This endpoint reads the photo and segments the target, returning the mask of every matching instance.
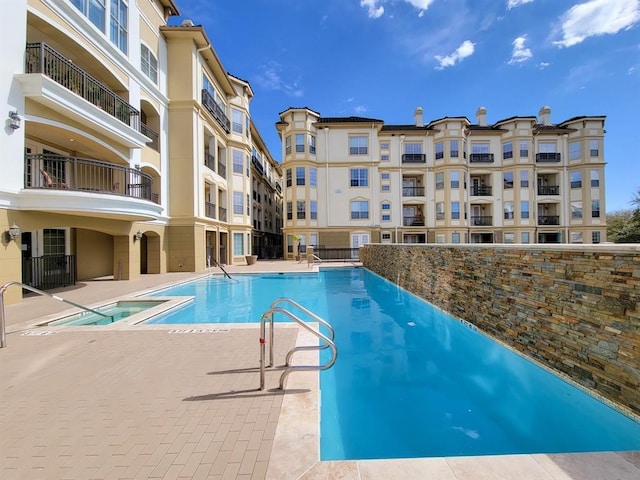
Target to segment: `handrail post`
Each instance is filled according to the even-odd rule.
[[[265,315],[261,316],[260,331],[260,336],[259,340],[260,344],[260,361],[259,359],[260,367],[260,390],[264,390],[265,380],[265,368],[264,364],[265,360]]]
[[[270,324],[270,334],[269,347],[270,355],[269,362],[269,367],[272,367],[274,364],[274,352],[273,354],[274,348],[274,315],[272,311],[269,316]]]
[[[6,348],[6,329],[5,318],[4,297],[4,291],[7,290],[3,287],[0,287],[0,348]]]

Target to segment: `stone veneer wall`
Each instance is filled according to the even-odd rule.
[[[457,318],[470,322],[483,331],[544,364],[567,375],[579,383],[640,415],[640,247],[609,245],[530,245],[438,245],[370,244],[361,248],[360,259],[364,266],[435,305]]]

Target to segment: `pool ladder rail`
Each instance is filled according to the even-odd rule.
[[[16,281],[12,281],[0,286],[0,348],[6,348],[6,327],[4,303],[4,294],[8,287],[13,286],[19,286],[24,289],[40,295],[49,297],[55,300],[61,301],[86,311],[105,318],[110,318],[113,323],[113,315],[107,315],[98,311],[63,298],[46,292]]]
[[[285,368],[280,377],[279,389],[284,391],[284,383],[289,374],[295,371],[321,371],[331,368],[334,364],[338,354],[334,339],[334,329],[328,322],[288,297],[282,297],[275,300],[267,311],[261,316],[260,327],[260,391],[265,389],[265,371],[266,344],[269,343],[269,363],[266,367],[272,367],[274,363],[273,357],[274,333],[274,314],[279,313],[283,314],[314,335],[324,342],[317,345],[299,346],[292,349],[287,353],[285,361]],[[292,356],[297,352],[304,351],[322,350],[330,347],[332,354],[330,361],[324,365],[291,365]],[[306,322],[284,307],[286,305],[293,306],[308,316],[328,330],[328,336],[315,329]],[[266,339],[266,324],[269,320],[269,340]]]

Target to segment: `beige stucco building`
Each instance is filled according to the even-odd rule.
[[[425,123],[420,106],[414,113],[414,124],[389,126],[379,119],[356,117],[325,117],[306,107],[282,111],[276,126],[281,137],[284,181],[284,228],[288,257],[293,256],[295,243],[315,246],[321,257],[323,249],[356,248],[365,242],[432,243],[598,243],[606,241],[604,130],[605,116],[582,116],[552,124],[550,107],[542,107],[538,116],[512,117],[489,124],[485,107],[479,108],[473,125],[466,117],[445,117]]]
[[[0,285],[15,280],[43,289],[67,285],[81,280],[111,276],[117,280],[170,271],[203,271],[211,262],[244,263],[252,252],[253,214],[251,157],[254,150],[273,186],[279,179],[279,169],[251,121],[249,106],[253,93],[249,83],[226,72],[202,27],[186,22],[177,27],[166,26],[170,17],[179,13],[173,0],[90,2],[75,0],[13,0],[3,5],[11,20],[3,33],[1,64],[5,73],[0,80],[6,118],[0,141],[2,151],[0,185]],[[20,301],[20,289],[12,288],[4,296],[8,303]]]

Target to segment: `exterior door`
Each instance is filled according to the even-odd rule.
[[[370,243],[370,237],[368,233],[357,233],[355,234],[351,234],[351,250],[352,248],[351,257],[353,259],[359,259],[359,250],[358,252],[359,247],[365,244]]]

